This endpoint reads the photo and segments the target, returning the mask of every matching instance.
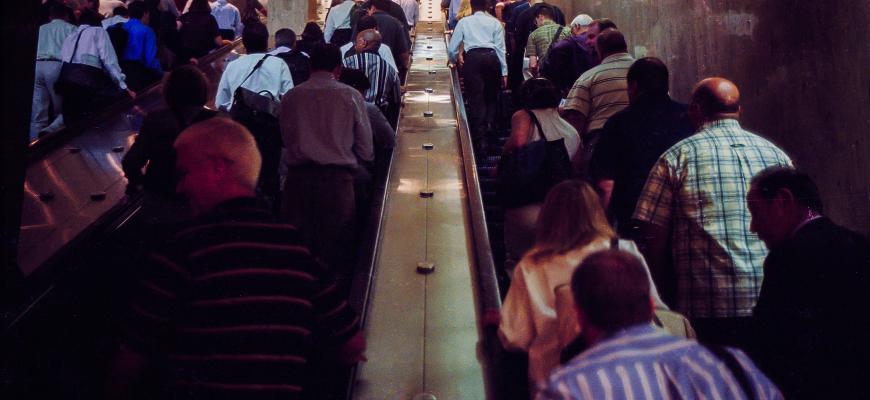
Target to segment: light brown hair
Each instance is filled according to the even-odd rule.
[[[546,197],[538,218],[535,249],[531,256],[533,260],[537,262],[550,256],[562,254],[584,246],[598,238],[613,238],[617,236],[609,224],[602,207],[600,197],[588,183],[575,180],[569,180],[561,183],[552,188]]]

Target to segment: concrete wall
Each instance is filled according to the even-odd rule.
[[[799,166],[811,174],[821,189],[829,216],[838,222],[870,235],[870,76],[870,2],[849,0],[548,0],[553,4],[560,6],[569,18],[583,12],[595,17],[608,17],[614,20],[625,33],[634,56],[655,56],[664,60],[671,70],[671,93],[679,101],[688,101],[693,84],[703,77],[719,75],[733,80],[742,90],[743,126],[770,139],[787,151]]]
[[[273,38],[274,34],[278,29],[289,28],[296,32],[297,36],[301,34],[305,25],[308,20],[309,10],[309,0],[269,0],[266,6],[269,12],[267,22],[267,26],[271,36],[270,43]]]

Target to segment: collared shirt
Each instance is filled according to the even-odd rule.
[[[294,87],[291,72],[284,61],[276,57],[267,57],[259,69],[252,74],[248,76],[259,61],[266,55],[262,54],[249,54],[229,63],[221,77],[216,95],[215,104],[221,110],[228,111],[232,108],[234,93],[239,86],[257,92],[268,91],[274,99],[278,100],[288,91]]]
[[[644,324],[627,328],[612,335],[585,352],[579,355],[551,375],[548,386],[536,396],[538,400],[557,399],[628,399],[636,398],[655,399],[763,399],[776,400],[784,398],[777,388],[753,363],[744,353],[735,349],[728,349],[735,357],[745,373],[754,393],[748,394],[743,391],[736,378],[721,360],[697,342],[674,337],[655,327]]]
[[[39,27],[38,43],[36,55],[36,60],[61,60],[61,51],[64,41],[73,32],[77,30],[76,26],[60,19],[56,19]]]
[[[482,11],[478,11],[472,15],[459,21],[451,38],[448,48],[449,57],[452,62],[456,62],[458,58],[458,54],[460,45],[464,45],[464,52],[477,48],[487,48],[495,50],[501,66],[502,76],[507,76],[508,72],[507,64],[505,58],[505,48],[504,29],[499,21],[492,16]]]
[[[378,54],[391,66],[398,71],[398,69],[394,58],[393,57],[391,48],[387,45],[382,42],[378,49]],[[340,47],[340,51],[343,57],[351,50],[354,45],[354,42],[348,42]]]
[[[642,95],[632,104],[609,119],[603,128],[601,136],[590,163],[591,174],[594,179],[614,180],[614,185],[609,210],[621,234],[625,235],[630,234],[630,221],[639,197],[652,167],[663,153],[676,143],[692,134],[693,130],[687,114],[687,107],[670,99],[666,93],[658,96]]]
[[[114,25],[118,24],[119,23],[125,23],[130,20],[129,19],[129,18],[121,16],[112,16],[112,17],[104,19],[101,23],[103,29],[107,29]]]
[[[355,3],[351,0],[345,0],[344,2],[334,7],[330,8],[324,25],[324,36],[325,42],[329,43],[335,31],[339,29],[351,29],[351,17],[350,13]]]
[[[627,76],[628,70],[635,60],[632,56],[626,53],[619,53],[608,56],[597,66],[590,69],[581,75],[572,87],[566,99],[564,109],[578,111],[586,117],[586,128],[583,133],[601,129],[609,118],[629,105],[627,89]]]
[[[160,64],[156,56],[157,52],[156,36],[153,30],[149,27],[143,24],[138,19],[132,18],[122,26],[128,33],[128,41],[122,59],[128,61],[135,61],[139,62],[148,68],[158,72],[162,72]]]
[[[369,52],[357,53],[343,59],[343,65],[348,68],[353,68],[363,71],[370,81],[370,88],[366,91],[365,96],[366,101],[374,103],[380,107],[384,107],[389,104],[398,104],[401,98],[399,77],[396,70],[389,65],[384,59],[377,54]]]
[[[290,168],[296,165],[310,164],[358,167],[358,160],[369,161],[373,159],[373,137],[364,99],[356,89],[335,80],[331,73],[323,71],[314,71],[309,80],[301,84],[283,97],[281,104],[280,124],[284,147],[283,161]]]
[[[65,62],[80,63],[104,69],[118,86],[122,89],[127,89],[125,78],[107,32],[102,28],[83,25],[67,37],[63,44],[61,52],[61,59]],[[81,37],[76,50],[76,42],[80,33]]]
[[[416,0],[392,0],[396,3],[400,5],[407,18],[407,23],[410,27],[414,27],[417,23],[419,19],[419,5]]]
[[[663,227],[670,227],[674,268],[676,272],[678,289],[676,309],[690,318],[725,318],[750,316],[762,283],[762,264],[767,254],[765,246],[750,229],[751,217],[745,200],[751,178],[764,169],[776,165],[790,166],[792,162],[784,152],[769,141],[742,129],[738,121],[730,119],[706,123],[699,132],[677,143],[661,156],[651,170],[634,212],[633,219]]]
[[[213,15],[218,25],[219,29],[230,30],[230,29],[234,31],[237,37],[241,35],[242,31],[241,15],[237,7],[224,1],[219,1],[213,5],[211,14]]]
[[[570,37],[571,29],[557,24],[551,20],[547,20],[530,34],[525,50],[526,57],[530,57],[534,56],[540,59],[545,57],[553,40],[560,28],[562,29],[556,41]]]

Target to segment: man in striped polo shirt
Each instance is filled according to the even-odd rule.
[[[767,253],[763,243],[750,229],[751,215],[745,200],[750,188],[750,178],[768,167],[792,165],[789,156],[768,140],[742,129],[738,120],[741,111],[739,90],[733,83],[723,78],[707,78],[695,86],[689,110],[689,115],[696,133],[678,142],[662,154],[652,167],[633,214],[633,218],[641,223],[640,236],[651,271],[659,289],[676,294],[673,306],[690,319],[698,335],[706,340],[731,345],[742,345],[763,278],[762,265]]]
[[[309,383],[324,371],[315,367],[327,353],[333,355],[330,364],[350,364],[363,358],[364,341],[358,329],[358,318],[346,303],[328,271],[311,256],[294,226],[276,223],[270,211],[254,196],[261,160],[254,138],[244,127],[228,119],[215,118],[191,126],[180,134],[175,143],[179,173],[178,191],[189,198],[197,219],[172,233],[163,249],[146,254],[138,283],[134,290],[127,329],[108,381],[109,396],[122,396],[149,360],[165,358],[171,380],[163,398],[226,399],[312,398]]]
[[[713,346],[703,346],[694,341],[675,337],[653,325],[653,305],[648,278],[639,259],[631,254],[617,250],[606,250],[589,255],[574,272],[571,283],[576,310],[584,338],[591,347],[551,374],[548,385],[537,395],[537,400],[560,399],[635,399],[763,399],[776,400],[784,398],[775,385],[739,350]]]
[[[601,59],[601,63],[583,73],[574,84],[567,97],[562,116],[582,135],[584,146],[583,157],[576,157],[575,168],[584,173],[596,145],[600,131],[609,118],[629,105],[627,86],[627,73],[634,61],[633,57],[627,53],[627,44],[622,33],[615,29],[606,29],[596,37],[595,42],[597,51]]]

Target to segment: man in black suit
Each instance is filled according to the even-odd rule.
[[[806,174],[790,168],[776,167],[761,171],[753,180],[747,198],[752,220],[751,227],[770,250],[764,264],[764,279],[758,301],[753,314],[756,330],[750,349],[761,367],[780,387],[785,397],[790,399],[855,398],[866,392],[866,383],[870,375],[870,342],[866,337],[866,328],[870,323],[870,245],[865,237],[837,225],[822,215],[823,207],[817,187]]]

